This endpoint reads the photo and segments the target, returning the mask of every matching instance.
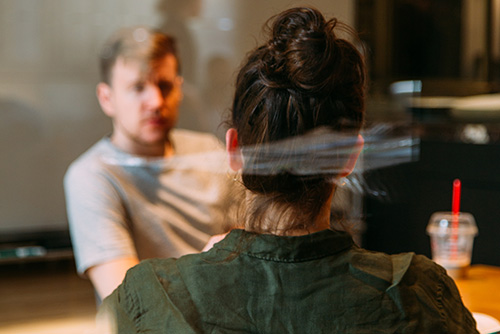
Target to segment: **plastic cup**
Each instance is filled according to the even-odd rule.
[[[470,213],[460,212],[458,215],[451,212],[437,212],[431,215],[427,228],[427,232],[430,236],[432,257],[433,261],[444,267],[452,278],[464,278],[470,265],[474,238],[478,232],[474,217]]]

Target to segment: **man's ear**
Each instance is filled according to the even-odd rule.
[[[112,92],[111,87],[107,84],[103,82],[101,82],[97,85],[96,90],[96,94],[101,107],[103,111],[107,116],[112,117],[114,116],[114,108],[111,100],[112,96]]]
[[[364,139],[359,133],[358,136],[357,141],[356,143],[352,153],[351,154],[343,170],[345,170],[340,175],[340,177],[345,177],[349,175],[353,171],[360,154],[362,151],[364,144]]]
[[[240,149],[238,139],[238,135],[236,129],[230,127],[226,133],[226,149],[228,156],[229,164],[230,168],[235,171],[239,171],[243,166],[243,160]]]
[[[179,101],[182,101],[184,98],[184,82],[185,82],[183,77],[179,75],[178,75],[175,80],[175,83],[178,87],[179,97]]]

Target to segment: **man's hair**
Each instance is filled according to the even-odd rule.
[[[111,85],[112,70],[118,58],[137,61],[141,63],[148,68],[153,64],[170,54],[176,58],[178,67],[177,70],[180,71],[180,65],[177,53],[176,43],[174,38],[159,31],[145,26],[137,26],[133,27],[125,28],[119,30],[115,33],[107,40],[102,49],[99,57],[100,63],[101,81]]]

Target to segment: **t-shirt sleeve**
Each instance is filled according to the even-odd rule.
[[[90,267],[121,257],[137,256],[131,236],[127,219],[127,213],[118,190],[113,183],[113,178],[91,165],[71,165],[65,176],[64,184],[69,225],[78,273],[82,274]]]

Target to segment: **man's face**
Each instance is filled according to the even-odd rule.
[[[118,58],[112,70],[110,86],[102,83],[98,86],[98,96],[105,113],[113,119],[113,125],[114,129],[112,139],[113,143],[125,151],[135,154],[149,154],[163,148],[168,138],[169,131],[176,123],[178,116],[178,107],[182,98],[181,87],[182,79],[178,76],[176,58],[172,55],[167,55],[144,72],[144,65],[137,61]]]

